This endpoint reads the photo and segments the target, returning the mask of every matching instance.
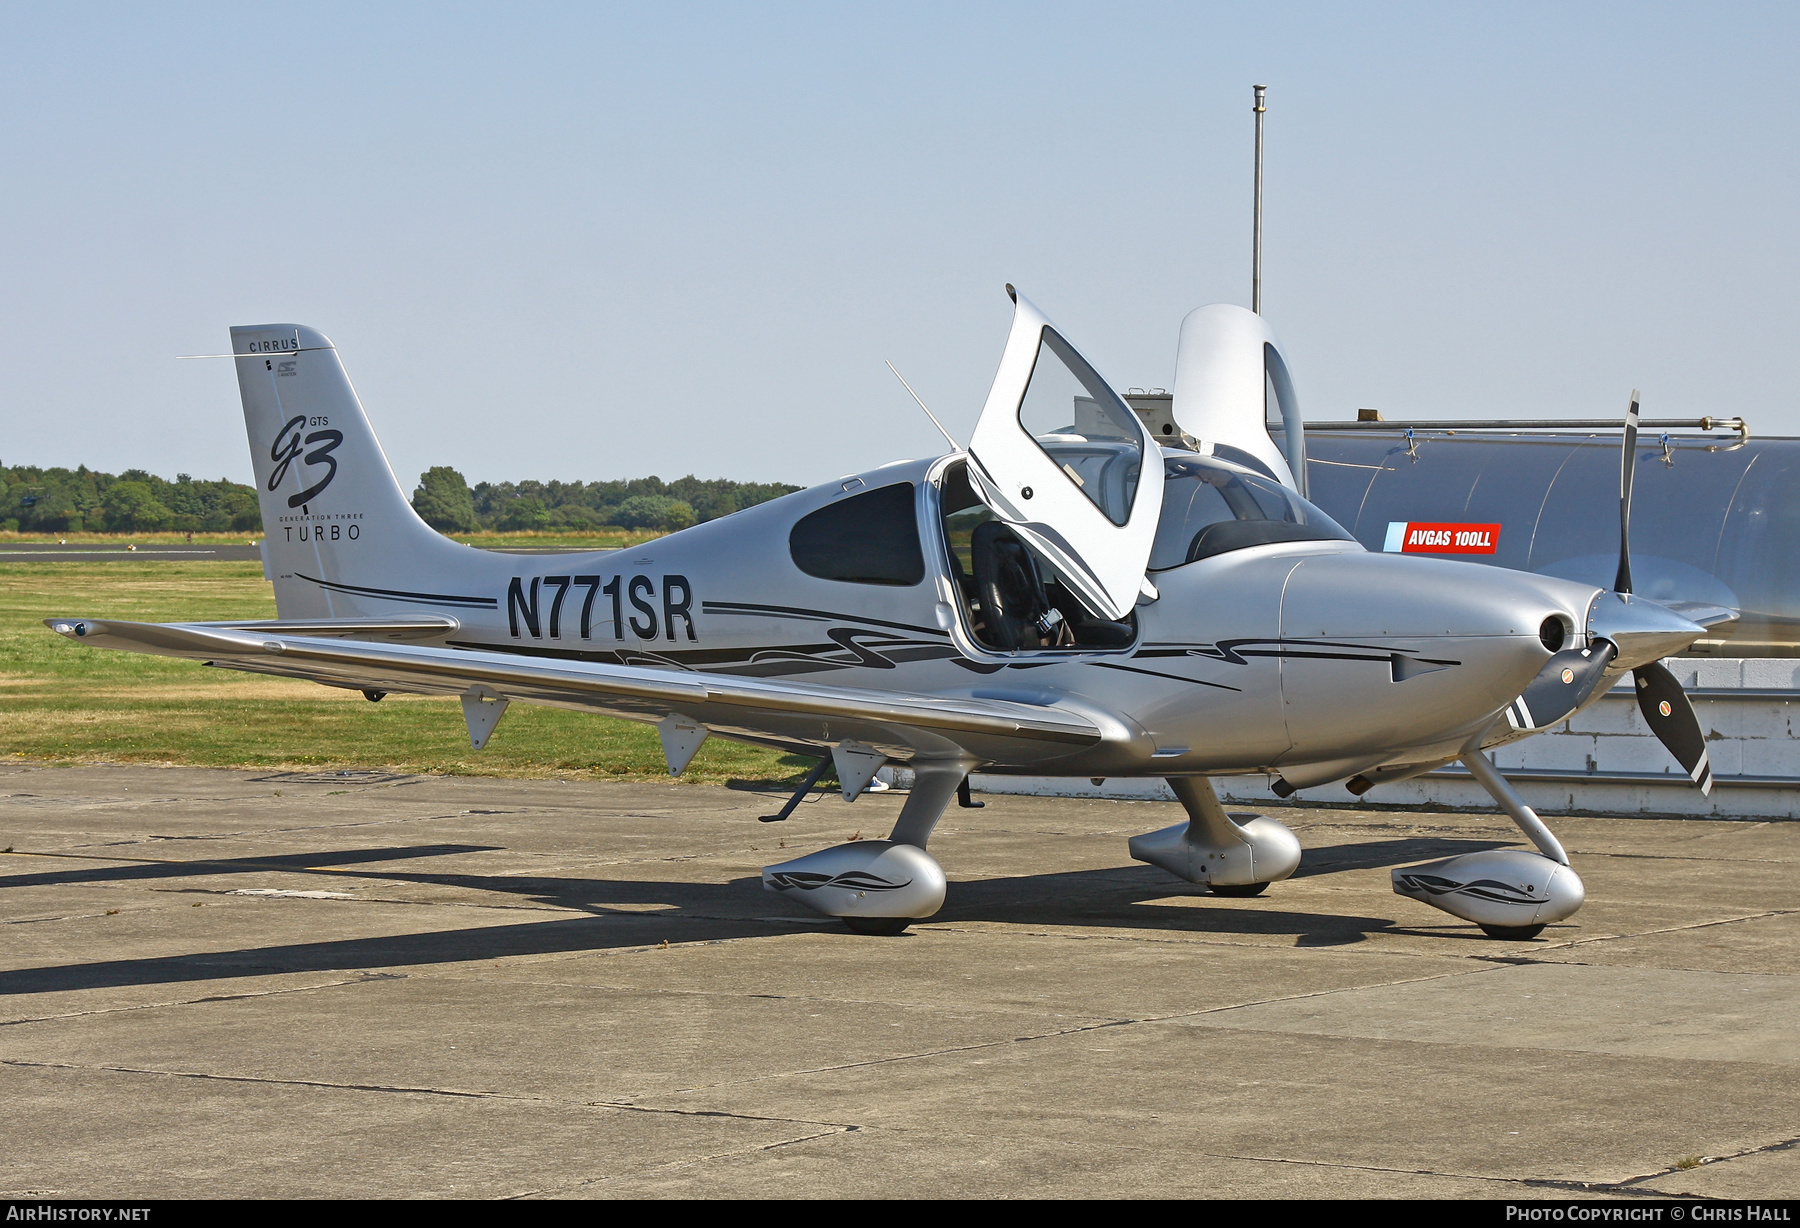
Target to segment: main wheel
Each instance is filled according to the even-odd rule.
[[[1514,941],[1522,941],[1534,938],[1545,928],[1544,924],[1520,926],[1509,926],[1482,924],[1480,928],[1491,938]]]
[[[912,918],[867,918],[846,916],[841,918],[850,930],[858,934],[874,936],[895,936],[904,933],[912,922]]]
[[[1212,893],[1220,896],[1236,898],[1247,898],[1261,895],[1270,883],[1257,883],[1228,885],[1215,883],[1209,884],[1209,888]]]

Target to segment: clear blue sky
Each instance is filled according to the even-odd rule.
[[[710,475],[809,482],[934,449],[935,434],[882,364],[891,358],[954,431],[966,433],[992,378],[1010,313],[1001,285],[1018,283],[1119,386],[1170,383],[1179,318],[1203,302],[1249,300],[1250,85],[1269,85],[1265,310],[1285,341],[1309,418],[1379,406],[1388,416],[1616,415],[1636,385],[1653,417],[1745,412],[1760,434],[1800,434],[1795,368],[1800,15],[1796,5],[790,5],[3,6],[0,17],[0,461],[249,477],[231,364],[173,359],[224,350],[228,325],[297,320],[333,336],[404,482],[431,464],[454,464],[471,479]]]

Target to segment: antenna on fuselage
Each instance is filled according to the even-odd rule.
[[[886,364],[939,431],[949,443],[952,449],[959,452],[963,449],[944,427],[928,407],[889,360]]]

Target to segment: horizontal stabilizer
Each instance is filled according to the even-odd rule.
[[[252,631],[279,634],[330,637],[380,636],[391,639],[419,639],[440,637],[455,633],[462,626],[458,619],[445,616],[417,616],[401,618],[282,619],[233,622],[209,622],[191,625],[206,629]]]

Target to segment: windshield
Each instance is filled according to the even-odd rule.
[[[1352,535],[1314,506],[1274,481],[1212,457],[1166,458],[1163,509],[1148,569],[1165,570],[1224,552],[1272,542],[1319,540],[1353,540]]]

